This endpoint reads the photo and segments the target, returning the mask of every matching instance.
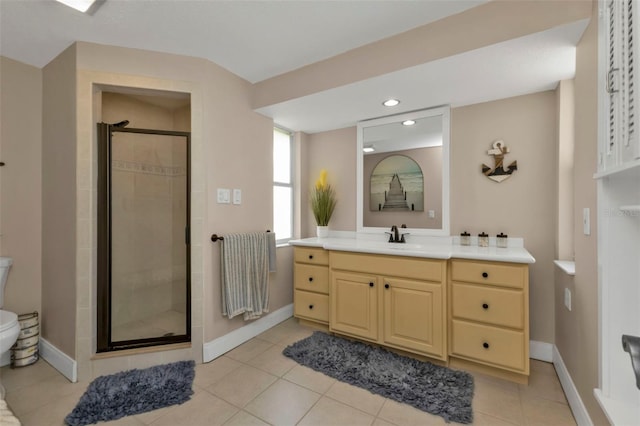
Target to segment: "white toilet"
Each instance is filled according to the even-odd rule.
[[[17,315],[12,312],[2,310],[4,299],[4,292],[8,274],[12,263],[12,259],[8,257],[0,257],[0,356],[2,355],[10,349],[16,341],[20,332],[20,327]],[[0,396],[2,396],[2,389],[0,384]]]

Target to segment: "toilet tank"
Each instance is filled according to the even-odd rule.
[[[11,257],[0,257],[0,308],[3,307],[5,287],[9,270],[13,262]]]

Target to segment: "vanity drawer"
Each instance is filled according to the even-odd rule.
[[[329,297],[326,295],[298,290],[295,290],[294,295],[294,316],[299,317],[306,318],[327,323],[329,322]]]
[[[321,293],[328,294],[329,286],[329,272],[327,266],[319,266],[306,264],[296,263],[294,269],[294,286],[296,289],[305,290]]]
[[[452,283],[452,316],[460,318],[508,327],[522,329],[524,325],[524,296],[523,291],[494,287],[454,283]]]
[[[451,347],[452,355],[458,355],[498,366],[521,371],[525,370],[525,344],[523,332],[509,330],[457,320],[452,320],[453,327]]]
[[[294,252],[294,258],[295,262],[306,263],[310,264],[323,265],[328,265],[329,261],[329,252],[321,248],[307,247],[295,247]]]
[[[405,278],[411,278],[426,281],[441,282],[445,279],[446,273],[446,260],[438,260],[386,255],[371,255],[356,253],[331,251],[331,268],[335,269],[360,272]]]
[[[527,265],[517,264],[510,264],[490,262],[480,262],[461,260],[452,260],[452,280],[501,286],[517,288],[524,288],[527,276],[528,269]]]

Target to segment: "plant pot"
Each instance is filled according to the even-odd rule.
[[[328,237],[329,233],[329,229],[328,226],[317,226],[317,237],[320,238],[324,238]]]

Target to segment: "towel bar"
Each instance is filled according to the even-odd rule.
[[[211,237],[211,241],[213,242],[217,242],[218,240],[223,241],[224,241],[224,237],[223,236],[219,236],[216,234],[212,234]],[[272,232],[269,230],[265,231],[268,232]]]

